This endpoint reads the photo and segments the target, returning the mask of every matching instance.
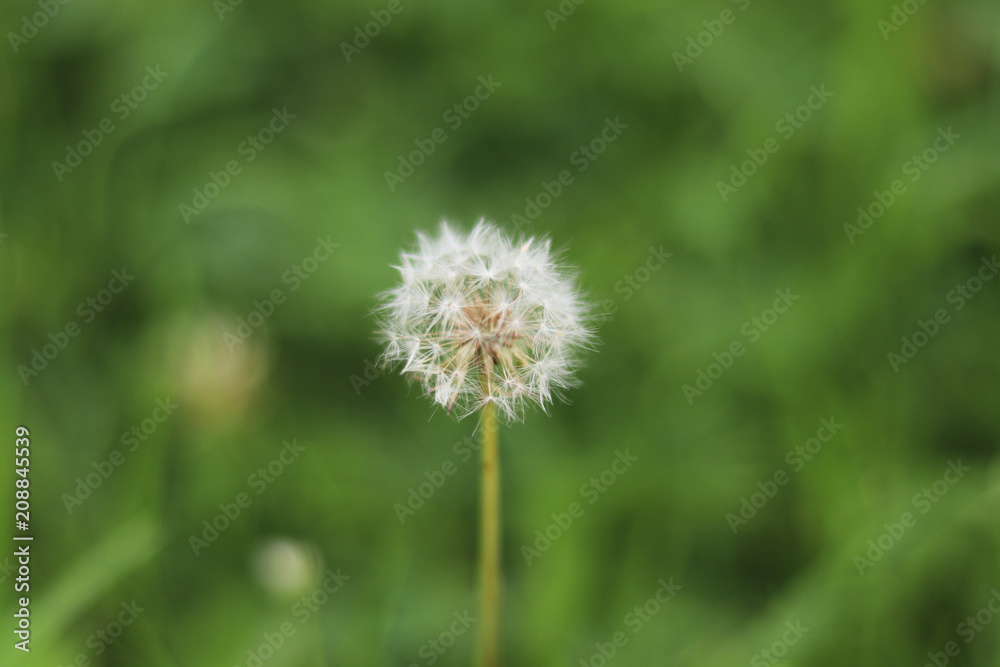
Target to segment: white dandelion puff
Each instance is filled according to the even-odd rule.
[[[533,403],[545,410],[567,388],[575,385],[579,351],[592,348],[595,338],[588,314],[590,307],[574,284],[575,276],[551,251],[548,239],[527,238],[514,242],[493,225],[481,219],[467,235],[443,222],[436,238],[419,232],[415,250],[402,253],[399,265],[401,284],[383,294],[377,311],[380,341],[386,346],[381,359],[385,365],[402,365],[402,373],[419,382],[434,403],[463,417],[491,403],[505,421],[521,420],[526,406]]]

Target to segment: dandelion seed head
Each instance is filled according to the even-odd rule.
[[[567,388],[575,385],[579,351],[591,348],[595,339],[588,315],[589,307],[574,283],[574,274],[557,260],[547,239],[527,238],[514,242],[491,223],[482,220],[467,234],[443,222],[436,237],[418,232],[415,250],[402,253],[398,267],[401,283],[381,295],[377,311],[380,341],[385,344],[382,363],[402,367],[401,372],[420,384],[434,403],[462,418],[488,404],[494,405],[504,421],[520,421],[528,404],[537,404],[544,410]]]

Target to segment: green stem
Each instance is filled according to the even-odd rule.
[[[500,566],[500,467],[495,406],[488,402],[482,412],[481,484],[480,551],[480,599],[478,667],[499,667],[501,593],[500,588],[501,575]]]

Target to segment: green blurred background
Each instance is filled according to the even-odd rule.
[[[509,229],[552,237],[605,317],[572,401],[502,431],[506,603],[505,652],[508,665],[924,665],[932,658],[962,665],[1000,665],[1000,602],[1000,471],[997,464],[1000,283],[985,263],[1000,247],[1000,10],[993,0],[806,4],[791,2],[392,2],[17,2],[3,3],[0,69],[0,311],[3,367],[0,412],[11,451],[17,424],[31,430],[31,654],[14,651],[13,451],[3,456],[3,665],[273,666],[471,664],[476,626],[454,620],[475,609],[476,508],[475,422],[441,415],[398,375],[378,375],[370,312],[378,292],[394,285],[397,253],[443,217],[467,227],[483,215]],[[620,477],[606,472],[618,451],[638,458]],[[858,235],[859,206],[878,214],[880,200],[893,202]],[[830,418],[842,426],[828,443],[808,442]],[[904,364],[887,356],[908,351],[902,339],[925,344]],[[783,314],[772,310],[778,289],[797,297]],[[682,588],[663,606],[654,597],[670,580]],[[556,523],[575,501],[583,511],[565,530]]]

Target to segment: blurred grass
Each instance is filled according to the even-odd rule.
[[[595,301],[615,303],[571,403],[503,431],[507,665],[577,665],[625,629],[618,665],[752,665],[797,619],[810,629],[783,660],[789,665],[918,665],[957,640],[965,666],[998,664],[997,624],[989,624],[967,645],[955,628],[983,608],[1000,579],[998,568],[998,288],[992,280],[959,312],[946,296],[997,252],[1000,167],[998,7],[984,0],[924,5],[886,41],[878,31],[893,3],[775,4],[584,3],[552,31],[544,13],[557,3],[402,3],[403,10],[348,64],[341,45],[385,3],[241,3],[219,18],[212,3],[137,4],[109,0],[65,5],[26,43],[0,54],[0,353],[9,372],[0,389],[2,423],[32,429],[33,649],[28,657],[5,646],[4,664],[69,664],[82,654],[95,665],[242,665],[285,622],[294,628],[266,665],[430,665],[427,644],[449,628],[453,613],[474,608],[476,466],[451,448],[475,428],[437,413],[397,376],[357,381],[380,352],[371,339],[373,295],[393,284],[396,253],[443,216],[467,225],[484,214],[506,226],[565,168],[575,179],[530,226],[564,248]],[[832,415],[845,428],[734,536],[726,518]],[[640,460],[529,567],[520,552],[626,447]],[[863,234],[850,242],[843,229],[947,126],[962,136]],[[973,468],[862,577],[853,562],[957,459]],[[390,191],[384,176],[475,89],[482,74],[502,83],[403,184]],[[941,307],[952,319],[896,374],[886,357]],[[458,471],[402,526],[393,508],[448,459]],[[771,136],[780,149],[725,202],[716,184]],[[51,166],[107,116],[116,128],[61,182]],[[672,56],[727,7],[737,18],[680,73]],[[242,492],[253,502],[196,557],[188,540]],[[735,340],[748,348],[691,406],[682,391]],[[287,298],[249,339],[232,347],[222,338],[277,288]],[[82,329],[26,386],[17,370],[70,321]],[[232,159],[243,168],[189,224],[178,210]],[[137,278],[88,324],[77,309],[123,266]],[[99,656],[87,641],[134,598],[147,610]],[[788,140],[774,126],[823,83],[835,94]],[[754,343],[740,331],[786,288],[802,297]],[[670,577],[684,588],[635,634],[624,620]],[[249,163],[238,147],[285,106],[296,119]],[[616,116],[629,128],[581,173],[571,157]],[[249,479],[293,438],[307,450],[258,495]],[[63,499],[117,449],[124,463],[70,514]],[[170,75],[122,120],[111,105],[157,64]],[[132,452],[121,438],[168,396],[181,407]],[[296,289],[281,277],[329,236],[340,248]],[[351,577],[308,617],[299,603],[320,586],[328,568]],[[636,290],[615,289],[645,261],[652,245],[673,255]],[[280,539],[288,538],[304,565],[253,566]],[[6,36],[40,5],[13,1],[0,10]],[[467,632],[435,664],[469,664],[474,632]],[[299,572],[281,594],[265,572]]]

